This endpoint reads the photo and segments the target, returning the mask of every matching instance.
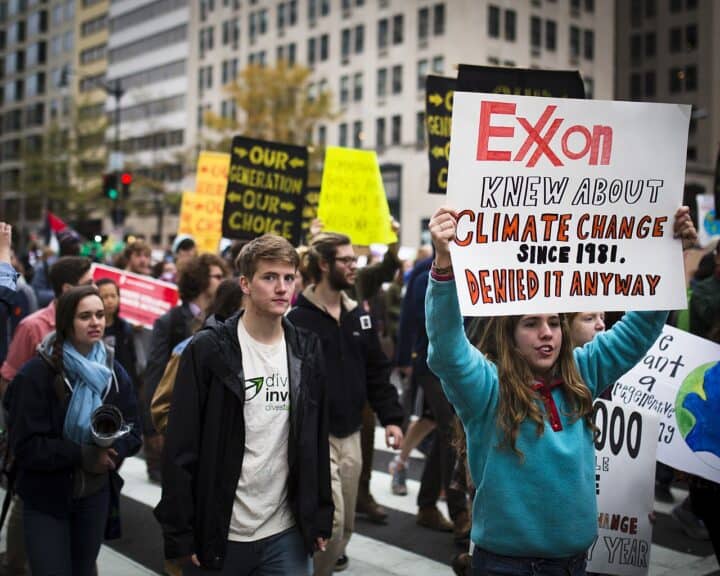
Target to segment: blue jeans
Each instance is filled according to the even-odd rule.
[[[24,506],[24,528],[26,552],[31,571],[34,576],[93,576],[95,572],[95,564],[103,539],[109,508],[110,497],[106,486],[99,492],[90,496],[73,500],[69,514],[61,518],[36,510],[25,501]]]
[[[238,542],[228,541],[225,560],[221,571],[207,570],[190,565],[186,565],[183,570],[183,576],[197,576],[206,575],[219,576],[311,576],[311,558],[305,550],[303,539],[298,528],[294,527],[286,531],[254,542]]]
[[[586,576],[586,556],[584,552],[568,558],[542,558],[502,556],[485,551],[476,547],[473,554],[472,563],[473,576]]]

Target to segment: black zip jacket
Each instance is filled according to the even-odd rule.
[[[403,410],[398,400],[397,390],[389,381],[391,365],[381,348],[378,336],[369,314],[365,313],[355,302],[343,294],[341,318],[339,322],[314,301],[314,286],[309,286],[298,298],[296,305],[288,315],[288,319],[294,324],[316,333],[320,338],[323,349],[329,401],[329,429],[332,436],[346,437],[361,429],[363,407],[368,400],[384,427],[390,424],[401,425],[403,420]]]
[[[236,314],[223,323],[204,328],[196,334],[182,355],[174,388],[164,449],[162,499],[154,511],[163,531],[166,557],[170,559],[186,557],[196,553],[203,567],[218,570],[223,567],[233,505],[243,463],[245,444],[244,404],[245,382],[237,330],[240,314]],[[290,389],[290,436],[288,442],[289,477],[288,501],[302,535],[308,555],[313,552],[315,538],[330,538],[334,508],[331,491],[326,399],[322,353],[318,339],[311,333],[296,328],[283,319],[283,327],[287,346]]]

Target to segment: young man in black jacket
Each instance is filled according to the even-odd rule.
[[[163,528],[166,558],[184,560],[184,574],[275,575],[309,575],[311,553],[324,549],[331,532],[333,512],[330,478],[327,413],[323,358],[319,339],[313,334],[293,326],[282,317],[289,307],[298,263],[297,251],[284,239],[267,234],[246,244],[236,261],[245,298],[245,311],[216,326],[201,329],[183,352],[172,399],[163,461],[162,498],[155,513]]]
[[[315,555],[315,576],[328,576],[336,569],[342,568],[348,563],[344,553],[353,530],[357,495],[362,463],[360,432],[364,404],[368,400],[384,426],[387,445],[399,450],[403,435],[400,427],[404,414],[398,400],[397,389],[389,382],[390,362],[382,351],[377,333],[369,315],[343,292],[355,284],[356,260],[349,237],[333,233],[321,233],[313,239],[307,253],[307,271],[314,282],[299,296],[295,307],[287,316],[294,325],[316,332],[322,343],[328,384],[331,476],[335,514],[332,537],[326,552]]]

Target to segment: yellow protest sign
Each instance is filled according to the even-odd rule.
[[[391,229],[389,208],[375,152],[335,147],[327,147],[319,200],[318,215],[326,231],[347,234],[355,245],[369,245],[375,243],[389,244],[397,241],[397,236]]]
[[[196,176],[196,193],[220,198],[224,198],[226,192],[230,159],[230,155],[225,153],[212,152],[208,151],[201,151],[198,160]]]
[[[200,252],[216,253],[221,237],[222,218],[224,202],[224,197],[214,197],[208,194],[200,194],[187,191],[183,192],[178,234],[188,234],[193,236]]]

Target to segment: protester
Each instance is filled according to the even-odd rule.
[[[604,312],[575,312],[567,315],[571,338],[574,346],[581,347],[592,340],[597,334],[605,331],[605,316]]]
[[[79,256],[81,240],[78,234],[72,230],[68,228],[57,233],[56,237],[58,242],[58,253],[56,257],[53,252],[48,249],[44,256],[38,263],[34,269],[31,285],[35,291],[39,306],[44,307],[48,305],[55,297],[49,277],[49,269],[58,259],[67,256]]]
[[[382,352],[377,333],[369,315],[343,292],[354,285],[357,260],[348,236],[331,233],[320,233],[312,241],[306,255],[307,271],[313,281],[298,297],[297,304],[288,315],[289,320],[295,325],[317,333],[322,341],[329,398],[331,478],[335,512],[332,537],[326,552],[315,554],[315,576],[328,576],[335,568],[343,569],[348,562],[344,552],[354,527],[354,518],[362,461],[360,434],[363,408],[368,399],[384,427],[387,445],[396,449],[401,448],[402,434],[400,426],[403,416],[395,388],[389,381],[389,362]]]
[[[467,540],[471,524],[466,493],[451,485],[452,472],[455,467],[455,452],[452,447],[454,412],[443,391],[440,382],[427,365],[427,355],[428,339],[425,327],[425,314],[424,301],[430,270],[431,258],[417,262],[407,281],[407,289],[401,312],[398,353],[398,365],[410,377],[412,389],[419,399],[416,414],[420,418],[410,425],[409,435],[418,443],[434,429],[435,437],[424,467],[417,499],[418,510],[416,524],[434,530],[453,533],[454,540],[460,544]],[[398,459],[392,465],[393,481],[396,486],[401,486],[407,463]],[[447,520],[438,507],[437,503],[444,488],[451,521]]]
[[[164,459],[162,499],[155,512],[163,528],[166,558],[186,560],[185,574],[280,575],[310,575],[310,554],[324,549],[331,532],[333,509],[330,482],[326,394],[321,345],[317,336],[284,320],[293,291],[299,256],[286,240],[274,235],[265,235],[246,244],[237,261],[246,309],[222,323],[199,331],[183,352],[173,394]]]
[[[124,262],[123,268],[127,271],[142,275],[151,275],[151,247],[143,240],[136,240],[127,244],[123,252],[121,262]]]
[[[204,322],[206,310],[212,301],[219,284],[228,274],[224,262],[218,255],[204,254],[185,262],[178,281],[178,289],[182,303],[159,317],[154,323],[144,379],[144,396],[142,400],[142,407],[146,414],[148,426],[145,430],[145,452],[148,477],[151,481],[159,483],[161,479],[160,463],[163,441],[162,437],[152,426],[150,415],[151,401],[175,346],[188,337]]]
[[[116,360],[121,364],[128,374],[136,392],[139,386],[136,370],[137,357],[135,349],[135,342],[133,336],[133,329],[129,322],[119,316],[120,300],[120,290],[116,283],[110,278],[101,278],[96,283],[105,308],[105,330],[103,340],[107,346],[113,349]]]
[[[176,267],[180,269],[188,262],[198,255],[196,243],[192,236],[185,234],[178,234],[173,242],[171,250],[173,255]]]
[[[117,515],[110,515],[111,502],[117,502],[121,481],[115,471],[126,457],[136,453],[141,448],[136,419],[135,397],[129,377],[102,342],[105,312],[99,293],[94,286],[83,286],[66,291],[56,303],[56,333],[45,339],[38,355],[23,366],[11,383],[4,402],[8,412],[17,474],[15,486],[24,504],[25,545],[32,574],[39,575],[92,576],[95,572],[95,561],[107,530],[117,533],[117,526],[109,526],[109,522],[118,522]],[[91,414],[102,404],[116,406],[131,430],[107,448],[94,443],[91,431]]]
[[[175,346],[151,401],[151,415],[153,424],[156,430],[162,434],[166,432],[173,390],[179,364],[182,353],[193,337],[190,336]],[[214,326],[223,322],[241,309],[243,293],[237,279],[233,279],[223,280],[218,287],[213,301],[208,308],[204,326]]]
[[[632,312],[587,345],[573,350],[567,321],[558,314],[538,314],[499,318],[495,324],[496,359],[488,359],[470,344],[464,334],[448,246],[455,236],[458,215],[451,209],[441,208],[432,216],[430,228],[436,252],[427,297],[428,365],[439,377],[467,432],[470,469],[477,489],[474,507],[472,537],[475,547],[472,564],[475,575],[494,571],[500,566],[513,571],[533,570],[536,574],[553,574],[560,570],[573,575],[585,573],[585,554],[598,530],[594,478],[594,448],[592,438],[592,399],[641,359],[662,331],[667,312]],[[685,242],[695,242],[696,234],[686,206],[676,212],[674,230]],[[561,509],[541,506],[539,502],[563,502]]]
[[[4,222],[0,222],[0,320],[3,320],[0,324],[0,362],[4,361],[7,350],[10,333],[10,320],[15,301],[17,288],[18,274],[11,265],[12,226]]]

